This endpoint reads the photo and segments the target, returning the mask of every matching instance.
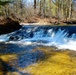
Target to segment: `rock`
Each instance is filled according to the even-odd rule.
[[[66,22],[66,21],[63,23],[70,24],[76,24],[76,20],[73,20],[69,21]]]
[[[18,22],[13,20],[9,18],[4,18],[6,19],[0,19],[0,35],[3,34],[9,33],[19,29],[22,27],[21,24],[20,26]]]

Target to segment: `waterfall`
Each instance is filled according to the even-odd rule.
[[[14,32],[8,34],[2,35],[0,35],[0,42],[11,43],[15,44],[28,45],[38,45],[51,46],[55,46],[59,48],[60,49],[67,49],[76,50],[76,26],[23,26],[22,28]]]

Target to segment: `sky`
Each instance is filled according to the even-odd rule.
[[[28,3],[30,2],[33,2],[33,0],[23,0]]]
[[[32,4],[33,6],[33,1],[35,0],[23,0],[26,4],[26,6],[28,6]]]

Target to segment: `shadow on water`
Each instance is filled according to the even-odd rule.
[[[0,43],[0,55],[3,55],[1,56],[10,54],[12,56],[11,54],[16,54],[16,58],[18,58],[16,60],[12,60],[8,61],[11,63],[9,64],[10,63],[5,62],[4,60],[0,58],[0,62],[1,64],[0,65],[2,65],[2,70],[1,70],[3,73],[3,75],[8,75],[6,74],[10,72],[12,75],[12,72],[16,72],[20,75],[29,75],[31,74],[26,74],[26,72],[19,71],[18,68],[22,68],[21,69],[25,68],[30,65],[35,63],[42,58],[43,58],[44,55],[42,51],[36,50],[33,49],[37,47],[33,46],[23,46],[15,44],[10,44]],[[10,64],[13,64],[15,64],[11,66]],[[6,58],[8,58],[7,56]]]
[[[0,43],[0,55],[3,54],[13,54],[20,53],[26,50],[29,50],[34,48],[34,46],[29,46],[31,47],[27,46],[20,45],[14,44],[10,44]]]
[[[19,55],[18,58],[18,66],[22,68],[26,67],[37,62],[37,61],[42,59],[44,57],[44,53],[41,51],[38,50],[34,51],[29,51],[24,54]]]
[[[21,75],[30,75],[22,72],[21,72],[17,69],[5,62],[0,58],[0,67],[1,65],[0,69],[1,73],[3,70],[3,75],[7,75],[8,71],[9,72],[13,73],[11,72],[17,72]]]

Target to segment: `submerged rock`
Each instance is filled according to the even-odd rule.
[[[18,22],[13,20],[9,18],[6,18],[1,20],[0,18],[0,34],[4,34],[12,32],[16,30],[17,30],[23,26],[19,25],[19,23]]]

